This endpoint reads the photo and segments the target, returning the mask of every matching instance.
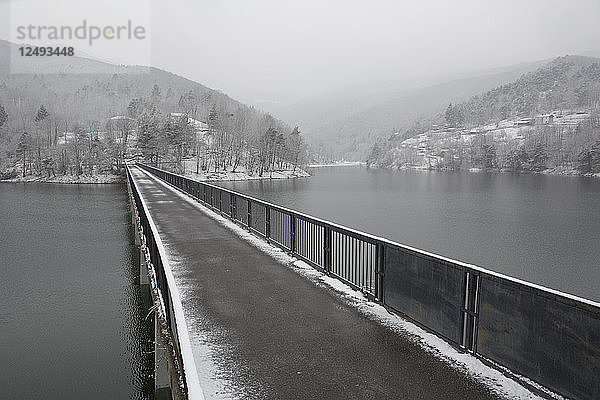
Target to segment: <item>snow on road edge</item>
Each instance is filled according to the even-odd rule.
[[[140,195],[141,204],[144,209],[158,249],[162,261],[163,267],[168,284],[168,289],[171,295],[172,304],[175,315],[175,320],[183,364],[183,368],[186,379],[188,398],[195,400],[203,400],[205,399],[196,368],[196,364],[185,318],[180,294],[175,281],[166,251],[143,196],[139,189],[134,177],[133,181],[136,189]],[[139,171],[145,172],[138,168]],[[155,178],[151,175],[150,178]]]

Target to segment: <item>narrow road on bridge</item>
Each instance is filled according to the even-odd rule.
[[[485,385],[463,374],[390,329],[370,319],[346,302],[333,290],[316,286],[313,282],[280,263],[208,215],[202,208],[189,203],[173,190],[137,168],[132,168],[132,174],[147,204],[169,256],[174,275],[180,291],[196,362],[206,398],[299,399],[488,399],[498,398]]]

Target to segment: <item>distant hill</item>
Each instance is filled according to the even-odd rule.
[[[131,99],[148,97],[156,84],[161,91],[160,108],[163,113],[180,111],[180,98],[191,91],[199,99],[203,99],[207,102],[222,103],[228,104],[230,108],[245,106],[222,93],[180,76],[153,67],[120,66],[80,57],[63,57],[61,66],[62,74],[10,74],[9,60],[11,48],[14,44],[0,40],[0,104],[4,104],[11,116],[17,113],[25,113],[34,114],[41,104],[45,105],[49,112],[58,119],[77,120],[81,122],[104,121],[111,116],[119,115],[125,111]],[[18,100],[19,111],[13,104]]]
[[[458,113],[462,114],[460,123],[469,126],[473,126],[501,120],[513,116],[530,116],[535,113],[544,113],[559,109],[564,110],[571,110],[576,109],[589,110],[598,108],[600,100],[600,59],[580,56],[566,56],[558,58],[513,82],[508,84],[502,85],[479,96],[475,96],[465,103],[456,106]]]
[[[350,160],[364,160],[369,148],[377,138],[386,137],[391,133],[408,128],[416,121],[429,117],[443,111],[449,102],[460,102],[484,91],[515,80],[525,73],[536,69],[548,61],[540,61],[480,72],[470,76],[438,84],[414,88],[415,83],[404,82],[386,83],[359,86],[331,92],[310,100],[280,109],[274,111],[275,115],[300,126],[313,143],[323,143],[334,158],[344,158]]]
[[[378,166],[400,168],[513,170],[518,171],[548,171],[566,173],[600,173],[600,59],[580,56],[566,56],[558,58],[510,83],[501,85],[482,94],[471,97],[468,101],[448,105],[444,112],[422,120],[411,129],[398,132],[373,146],[367,159],[369,164]]]

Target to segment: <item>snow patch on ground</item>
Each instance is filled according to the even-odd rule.
[[[15,178],[2,181],[5,182],[30,183],[32,182],[45,183],[77,184],[105,184],[124,183],[124,178],[119,175],[94,175],[90,176],[86,175],[58,175],[55,177],[44,177],[28,175],[29,176],[23,177],[22,176]]]
[[[180,197],[209,215],[217,221],[232,230],[242,238],[250,242],[256,247],[310,280],[318,286],[324,286],[335,290],[346,302],[356,308],[366,316],[378,322],[411,341],[436,357],[478,381],[483,383],[494,392],[503,397],[510,399],[543,399],[519,383],[505,375],[500,371],[485,364],[479,359],[467,353],[460,352],[445,341],[431,333],[395,314],[390,313],[384,306],[368,301],[362,293],[353,289],[337,279],[323,274],[305,262],[291,256],[280,249],[269,244],[263,239],[252,234],[237,224],[206,207],[187,195],[165,183],[157,178],[153,177],[158,182],[176,193]],[[564,398],[535,383],[527,378],[515,375],[523,381],[546,393],[550,397],[560,400]],[[200,353],[206,350],[198,349]]]
[[[324,163],[318,164],[320,163],[310,164],[306,166],[309,168],[332,167],[337,167],[358,166],[365,166],[367,162],[357,161],[340,161],[342,162]]]
[[[196,169],[196,160],[184,160],[184,175],[198,181],[237,181],[250,180],[273,179],[286,179],[308,177],[311,175],[300,168],[269,171],[264,172],[262,176],[248,174],[243,166],[237,167],[235,172],[231,171],[231,167],[227,170],[216,170],[200,171],[199,173],[195,173]]]
[[[241,397],[235,394],[240,390],[235,390],[233,383],[226,372],[222,372],[218,365],[218,356],[221,352],[219,346],[215,340],[211,340],[211,333],[201,327],[206,325],[196,316],[201,315],[189,307],[193,304],[190,293],[193,293],[192,284],[175,271],[186,271],[185,262],[178,256],[176,252],[171,251],[169,246],[165,244],[165,249],[181,295],[182,302],[190,312],[186,313],[186,317],[190,322],[188,326],[190,336],[194,338],[192,344],[192,348],[198,376],[205,399],[210,400],[234,400]]]

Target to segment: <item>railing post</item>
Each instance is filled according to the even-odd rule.
[[[236,213],[237,211],[235,205],[236,201],[236,197],[233,193],[229,193],[229,197],[230,215],[233,221],[234,220],[235,222],[236,218]]]
[[[461,345],[467,350],[476,353],[477,351],[477,341],[479,321],[478,315],[479,311],[479,299],[480,275],[474,271],[470,270],[466,270],[464,273],[463,300],[464,301],[462,311],[462,341]]]
[[[375,282],[374,284],[375,298],[385,305],[384,296],[384,287],[385,265],[385,245],[382,243],[376,243],[375,266],[375,274],[374,278]]]
[[[247,224],[249,229],[251,229],[252,225],[252,208],[251,206],[252,204],[250,199],[247,199]]]
[[[295,232],[296,228],[296,219],[294,214],[290,214],[290,251],[293,255],[296,251],[296,236]]]
[[[270,222],[270,207],[269,207],[265,205],[265,236],[267,240],[267,243],[269,240],[271,231]]]
[[[324,241],[323,245],[324,253],[324,269],[327,274],[330,274],[332,266],[332,253],[331,249],[332,237],[332,231],[328,226],[324,226]]]
[[[219,211],[222,215],[222,190],[220,190],[218,191],[219,197],[218,195],[219,199],[218,199],[219,201]]]

